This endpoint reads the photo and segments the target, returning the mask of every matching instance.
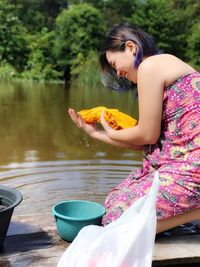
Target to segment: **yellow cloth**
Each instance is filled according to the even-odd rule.
[[[105,119],[108,124],[113,128],[117,130],[123,129],[126,128],[130,128],[136,125],[137,124],[137,120],[126,114],[121,112],[117,109],[109,109],[103,106],[99,106],[101,107],[97,107],[87,110],[81,110],[79,113],[87,124],[88,123],[100,122],[100,117],[103,111],[105,111],[104,116]]]

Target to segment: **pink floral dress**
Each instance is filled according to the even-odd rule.
[[[200,72],[194,72],[194,73],[186,75],[178,79],[169,86],[164,89],[163,100],[163,111],[161,133],[159,140],[155,145],[145,145],[143,150],[144,154],[143,167],[137,170],[132,171],[128,177],[108,194],[105,203],[106,213],[101,223],[105,225],[115,220],[135,201],[142,196],[147,193],[151,186],[155,171],[158,170],[161,183],[156,205],[157,215],[157,219],[164,219],[200,207]]]

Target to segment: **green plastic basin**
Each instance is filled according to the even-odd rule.
[[[81,200],[67,200],[69,201],[64,201],[57,204],[52,208],[52,212],[55,218],[57,228],[58,232],[62,239],[63,239],[69,242],[72,242],[73,240],[77,235],[80,230],[84,227],[88,225],[101,225],[101,221],[103,216],[105,212],[105,208],[100,204],[99,203]]]

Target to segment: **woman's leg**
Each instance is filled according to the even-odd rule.
[[[155,232],[159,233],[165,231],[169,229],[180,225],[183,224],[196,220],[200,220],[200,208],[198,208],[189,211],[183,214],[178,215],[165,219],[161,220],[157,220],[157,231]]]

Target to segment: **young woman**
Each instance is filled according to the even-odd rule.
[[[74,123],[91,137],[116,146],[135,149],[142,148],[144,156],[143,167],[136,171],[132,171],[126,179],[109,193],[105,203],[106,213],[102,222],[105,225],[115,220],[136,200],[145,194],[151,186],[155,170],[158,170],[161,183],[156,205],[157,215],[157,233],[194,220],[200,220],[200,73],[189,65],[173,55],[167,54],[160,54],[150,36],[137,27],[127,24],[120,24],[113,28],[106,37],[100,53],[100,62],[102,71],[123,80],[125,78],[137,85],[139,108],[139,117],[138,124],[130,129],[114,130],[106,123],[102,114],[101,121],[104,131],[100,130],[93,124],[86,124],[74,109],[69,109],[69,113]]]

